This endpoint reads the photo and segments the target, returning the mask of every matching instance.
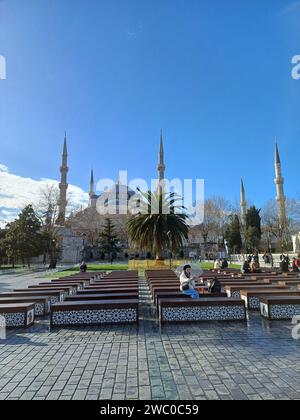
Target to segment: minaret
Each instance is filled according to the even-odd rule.
[[[60,168],[61,176],[61,181],[59,185],[60,194],[59,203],[59,213],[57,221],[57,224],[62,226],[65,224],[65,220],[67,201],[67,188],[68,190],[67,176],[69,169],[67,165],[67,160],[68,156],[67,149],[67,137],[65,132],[64,144],[63,147],[62,164]]]
[[[158,177],[159,183],[158,190],[161,194],[163,192],[165,176],[165,169],[166,169],[164,161],[164,153],[163,136],[162,131],[161,129],[160,145],[159,154],[158,173]]]
[[[284,229],[286,225],[286,198],[284,194],[284,178],[282,177],[281,162],[277,143],[276,142],[275,153],[275,181],[277,194],[276,199],[278,207],[279,224],[281,229]]]
[[[96,204],[98,197],[95,193],[94,186],[94,177],[93,168],[91,171],[90,183],[89,198],[90,196],[89,207],[94,208],[96,208]]]
[[[94,189],[94,176],[93,169],[91,170],[90,185],[89,195],[90,197],[93,196],[95,194]]]
[[[244,186],[243,179],[241,179],[240,197],[241,214],[242,218],[242,224],[244,228],[246,226],[247,210],[247,205]]]

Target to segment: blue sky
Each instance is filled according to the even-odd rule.
[[[85,190],[88,186],[90,167],[94,167],[96,178],[116,178],[119,169],[127,169],[131,178],[153,178],[156,174],[159,134],[163,127],[165,141],[167,172],[169,178],[205,178],[206,196],[221,195],[233,200],[238,199],[240,176],[244,178],[247,196],[258,205],[275,196],[274,175],[274,138],[278,138],[286,184],[286,196],[299,197],[300,81],[291,79],[292,57],[300,52],[300,2],[285,0],[6,0],[0,0],[0,54],[5,56],[7,64],[7,80],[0,80],[0,163],[19,177],[57,179],[64,133],[67,129],[69,152],[69,182]]]

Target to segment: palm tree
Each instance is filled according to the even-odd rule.
[[[133,216],[127,223],[128,233],[132,243],[140,247],[143,251],[147,251],[151,250],[156,256],[157,260],[164,260],[164,251],[168,250],[174,252],[178,251],[182,247],[184,240],[188,240],[188,235],[189,229],[187,223],[188,217],[183,206],[178,204],[179,198],[175,193],[169,193],[153,192],[149,191],[145,193],[139,191],[141,195],[141,199],[139,209],[139,213]]]

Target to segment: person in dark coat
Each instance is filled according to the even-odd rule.
[[[242,268],[242,273],[246,274],[251,272],[250,264],[248,260],[245,260],[243,265]]]
[[[80,265],[80,271],[81,273],[85,273],[87,270],[87,266],[85,262],[86,261],[82,261]]]
[[[228,266],[228,262],[226,258],[225,258],[222,260],[221,269],[227,269],[229,265]]]
[[[219,280],[215,277],[212,282],[209,289],[209,293],[212,294],[220,294],[222,289],[221,282],[220,284]]]
[[[289,271],[289,259],[290,258],[286,257],[281,261],[280,266],[282,273],[288,273]]]

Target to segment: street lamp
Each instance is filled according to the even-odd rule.
[[[172,245],[171,232],[169,231],[168,230],[167,234],[169,241],[169,264],[171,270],[172,268],[172,264],[173,266],[172,262],[173,256],[172,249]]]
[[[51,241],[50,258],[50,264],[49,268],[51,269],[55,269],[57,264],[56,251],[56,240],[54,237]]]
[[[228,240],[224,239],[224,243],[226,251],[227,257],[229,257],[229,251],[228,244]]]

